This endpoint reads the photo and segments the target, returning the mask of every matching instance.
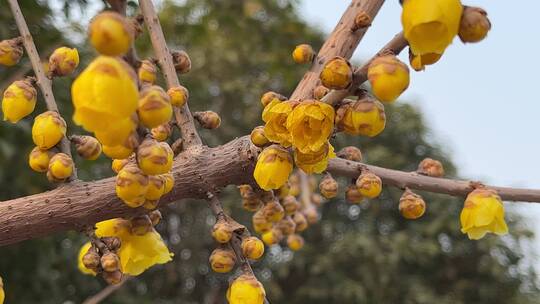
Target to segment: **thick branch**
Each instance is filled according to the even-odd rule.
[[[345,12],[337,25],[320,50],[310,70],[305,75],[294,91],[290,99],[297,100],[309,99],[313,97],[313,91],[319,80],[320,73],[325,63],[330,59],[336,56],[340,56],[349,59],[353,53],[369,27],[364,27],[353,31],[356,16],[363,12],[373,21],[385,0],[353,0]]]
[[[147,28],[149,32],[153,47],[166,81],[168,88],[180,86],[178,77],[172,61],[172,57],[166,43],[162,29],[152,1],[153,0],[140,0],[139,3],[145,22]],[[177,123],[180,128],[185,147],[198,146],[203,145],[195,127],[194,121],[188,106],[187,103],[178,109],[176,106],[174,112]]]
[[[397,55],[409,44],[401,32],[396,35],[376,54],[367,62],[363,65],[359,67],[354,70],[354,74],[353,81],[349,89],[343,90],[334,90],[327,94],[322,100],[322,101],[330,104],[334,104],[342,100],[353,93],[356,89],[368,79],[368,70],[369,66],[373,60],[382,55],[390,53]]]
[[[17,0],[8,0],[10,7],[20,33],[23,39],[23,43],[26,51],[30,59],[33,70],[37,79],[37,83],[45,100],[46,104],[48,110],[59,112],[52,90],[51,80],[47,78],[44,72],[42,63],[31,34],[20,8]],[[64,135],[60,143],[60,147],[61,151],[71,157],[70,142]],[[77,178],[76,170],[73,170],[73,173],[70,179],[73,180]]]

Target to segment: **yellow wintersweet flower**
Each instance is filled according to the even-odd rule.
[[[376,136],[384,130],[386,122],[384,107],[379,101],[369,97],[365,97],[357,101],[346,100],[344,104],[337,110],[336,125],[338,129],[352,135],[362,135],[372,137]]]
[[[408,42],[412,51],[416,55],[423,55],[429,53],[433,53],[442,54],[448,45],[451,43],[458,32],[463,8],[459,0],[404,0],[401,19],[403,28],[404,35]]]
[[[56,181],[61,181],[66,179],[72,175],[74,168],[74,164],[72,158],[66,154],[62,153],[58,153],[51,157],[49,163],[47,175],[51,178]]]
[[[234,280],[229,287],[227,294],[227,299],[230,304],[263,304],[266,294],[263,286],[253,275],[249,274],[243,274]]]
[[[4,117],[4,121],[8,121],[12,123],[17,123],[21,119],[33,112],[35,107],[37,93],[35,89],[32,85],[31,81],[27,80],[20,80],[14,82],[8,86],[8,88],[4,91],[2,103],[2,110]]]
[[[174,153],[168,143],[164,142],[158,142],[152,138],[146,138],[139,147],[137,153],[137,157],[138,165],[145,174],[150,175],[166,174],[171,170],[172,166]]]
[[[116,185],[115,187],[117,196],[127,205],[133,208],[139,207],[145,203],[146,199],[145,199],[149,186],[149,178],[134,164],[128,164],[121,169],[116,178]]]
[[[394,55],[379,56],[369,65],[368,74],[368,78],[371,85],[373,94],[380,100],[384,102],[393,102],[408,88],[410,79],[409,78],[409,68]]]
[[[50,160],[51,157],[53,153],[49,151],[45,150],[42,150],[38,147],[34,147],[32,151],[31,151],[29,155],[28,160],[29,165],[34,171],[43,173],[47,172]]]
[[[101,130],[102,129],[97,129],[93,132],[95,132],[95,136],[99,141],[103,145],[111,146],[122,145],[131,134],[136,128],[137,124],[135,119],[135,115],[131,116],[133,117],[128,117],[121,119],[116,120],[115,123],[110,125],[109,128]]]
[[[89,27],[89,36],[91,44],[93,45],[100,54],[111,56],[118,56],[126,53],[131,46],[134,36],[134,30],[124,16],[112,11],[106,11],[101,13],[93,18]]]
[[[334,125],[335,112],[333,107],[325,103],[315,100],[306,100],[295,107],[288,117],[286,126],[291,135],[291,143],[296,149],[303,153],[313,153],[319,151],[326,143],[332,133]]]
[[[23,54],[23,50],[21,40],[16,38],[14,39],[4,40],[0,41],[0,65],[9,66],[13,66],[17,64],[20,60]]]
[[[258,158],[254,173],[254,177],[258,184],[261,188],[268,191],[274,189],[278,189],[286,183],[293,168],[292,159],[288,151],[278,145],[272,145],[262,151]]]
[[[265,136],[271,141],[275,143],[278,143],[285,147],[289,147],[291,144],[291,136],[286,125],[288,116],[293,110],[293,109],[298,103],[294,101],[281,101],[276,97],[268,104],[265,107],[262,114],[262,120],[266,123],[264,129]]]
[[[78,52],[76,48],[60,47],[55,50],[49,59],[49,69],[48,74],[56,76],[65,76],[71,74],[77,67],[79,63],[79,56]]]
[[[134,71],[122,60],[118,58],[104,56],[100,56],[95,59],[79,76],[74,82],[72,86],[72,99],[75,111],[73,118],[76,124],[81,126],[89,131],[107,131],[121,120],[129,118],[136,111],[138,103],[138,91]]]
[[[482,238],[489,232],[501,235],[508,233],[508,228],[504,219],[504,208],[500,197],[495,190],[484,188],[477,188],[468,195],[461,213],[460,218],[462,228],[461,231],[467,234],[470,239],[477,240]]]
[[[322,146],[320,150],[312,153],[305,154],[295,148],[294,154],[294,158],[295,164],[307,174],[316,173],[320,173],[327,169],[328,164],[328,160],[335,157],[334,148],[328,141],[326,144]]]
[[[50,149],[60,142],[61,139],[65,136],[66,130],[66,123],[64,119],[60,116],[58,112],[54,111],[47,111],[35,117],[32,129],[32,138],[35,145],[44,150]]]
[[[149,128],[154,128],[169,121],[172,116],[172,107],[169,96],[160,86],[149,86],[142,90],[137,111],[140,119],[142,123]]]
[[[86,267],[83,262],[83,258],[84,256],[88,251],[91,246],[91,242],[87,242],[80,248],[78,256],[78,268],[82,273],[95,276],[96,274],[94,271]]]
[[[99,237],[116,237],[120,238],[121,246],[117,253],[120,259],[123,273],[134,276],[139,275],[147,269],[157,264],[163,264],[172,260],[172,255],[169,251],[160,235],[153,228],[144,235],[136,235],[131,233],[129,221],[117,218],[101,222],[96,224],[96,235]]]

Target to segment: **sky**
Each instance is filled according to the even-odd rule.
[[[454,161],[463,177],[495,185],[534,188],[540,188],[540,142],[537,138],[540,127],[540,95],[537,91],[540,87],[540,62],[536,55],[540,48],[540,28],[537,15],[540,10],[540,1],[522,0],[508,1],[476,0],[466,4],[485,8],[492,23],[492,29],[486,39],[480,43],[463,45],[457,37],[439,62],[422,72],[411,72],[411,84],[400,100],[414,104],[422,111],[435,140],[442,144]],[[368,59],[374,54],[401,29],[400,17],[401,7],[398,0],[388,0],[383,6],[353,57],[358,61]],[[304,18],[327,33],[331,32],[351,0],[302,0],[301,10]],[[520,203],[510,207],[529,217],[532,223],[540,220],[540,204],[530,204]],[[537,234],[536,253],[540,255],[540,227],[534,228]],[[407,51],[399,57],[408,63]]]

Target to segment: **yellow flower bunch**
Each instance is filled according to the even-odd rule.
[[[264,127],[264,134],[272,142],[281,144],[284,147],[289,147],[291,144],[291,136],[287,128],[287,120],[288,116],[293,110],[293,108],[299,103],[294,101],[282,101],[275,97],[265,107],[262,114],[262,120],[266,123]]]
[[[297,149],[294,150],[294,158],[295,164],[307,174],[316,173],[320,173],[327,169],[328,164],[328,160],[335,157],[334,149],[332,145],[327,141],[326,144],[321,147],[319,151],[317,151],[310,153],[303,153]]]
[[[263,150],[259,156],[257,162],[254,172],[254,177],[258,184],[261,188],[268,191],[274,189],[278,189],[286,183],[293,168],[292,158],[287,150],[278,145],[272,145]]]
[[[326,144],[333,131],[335,114],[334,108],[328,104],[315,100],[307,100],[294,107],[292,112],[288,115],[286,125],[288,132],[289,130],[292,145],[299,151],[303,153],[317,153]]]
[[[460,218],[462,228],[461,231],[467,234],[470,239],[477,240],[482,238],[488,233],[494,233],[498,235],[503,235],[508,232],[508,228],[504,219],[504,208],[500,197],[495,190],[484,188],[477,188],[468,195],[461,213]]]

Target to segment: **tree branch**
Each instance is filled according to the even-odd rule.
[[[175,87],[180,85],[176,71],[173,64],[172,57],[166,43],[159,19],[155,10],[152,0],[140,0],[139,3],[145,22],[147,28],[149,32],[154,51],[163,72],[168,88]],[[193,146],[201,146],[202,142],[198,134],[190,111],[187,103],[180,108],[174,107],[175,118],[180,129],[186,149]]]
[[[120,283],[112,285],[109,285],[94,295],[88,298],[81,303],[83,304],[96,304],[100,303],[113,293],[122,287],[131,277],[124,275]]]
[[[334,57],[338,56],[350,59],[350,58],[369,27],[368,26],[353,30],[355,26],[355,20],[358,15],[363,13],[369,17],[372,22],[385,0],[353,0],[343,15],[341,19],[322,47],[317,55],[311,68],[304,76],[291,96],[290,100],[300,100],[313,98],[313,91],[319,80],[319,76],[325,63]]]
[[[17,27],[22,37],[25,49],[30,59],[33,71],[37,79],[37,83],[45,100],[46,104],[48,110],[59,112],[52,90],[52,81],[48,78],[46,76],[43,70],[43,66],[38,52],[37,51],[34,41],[20,8],[17,0],[8,0],[11,10],[16,22]],[[60,142],[60,151],[71,157],[70,142],[65,135]],[[75,180],[77,177],[76,169],[74,168],[72,175],[69,180]]]

